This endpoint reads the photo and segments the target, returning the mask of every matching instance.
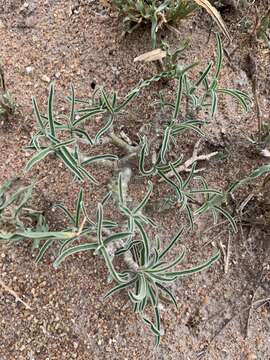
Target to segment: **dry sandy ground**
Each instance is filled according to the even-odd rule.
[[[231,252],[228,273],[224,273],[224,258],[206,272],[177,282],[174,287],[179,306],[179,311],[167,304],[161,314],[166,332],[159,347],[155,348],[152,336],[132,312],[127,296],[121,293],[105,303],[101,297],[110,287],[106,281],[106,270],[101,259],[85,254],[68,259],[58,271],[51,267],[52,253],[37,267],[27,244],[16,247],[1,246],[0,251],[1,279],[32,306],[28,310],[5,291],[0,294],[0,360],[6,360],[135,359],[186,360],[190,359],[229,360],[270,360],[270,341],[269,304],[249,311],[250,301],[269,296],[270,288],[269,259],[269,227],[250,227],[231,239]],[[35,131],[35,122],[31,107],[31,96],[35,95],[45,107],[49,80],[56,80],[57,94],[59,100],[68,94],[70,83],[74,83],[79,96],[90,96],[95,85],[117,90],[123,95],[142,78],[147,78],[157,71],[155,65],[134,64],[133,59],[150,48],[149,30],[141,29],[121,39],[122,23],[114,10],[105,8],[97,1],[79,1],[75,13],[70,17],[70,7],[76,1],[58,0],[29,0],[26,8],[20,0],[1,0],[0,5],[0,60],[5,70],[7,86],[19,104],[19,111],[11,123],[0,131],[0,182],[22,170],[29,156],[23,149],[29,142],[31,134]],[[207,129],[210,141],[204,146],[204,151],[218,151],[223,155],[207,164],[207,177],[212,184],[223,187],[265,162],[255,151],[246,138],[256,131],[256,113],[245,114],[233,103],[226,99],[222,99],[218,115]],[[51,205],[63,198],[71,208],[76,195],[76,185],[72,184],[70,175],[56,162],[45,161],[34,169],[32,175],[47,176],[38,187],[36,205],[45,210],[55,227],[62,222],[61,216],[52,212]],[[179,24],[179,35],[166,30],[160,34],[175,47],[182,39],[190,39],[191,46],[184,61],[191,59],[213,59],[215,43],[213,33],[208,41],[211,20],[199,12],[194,18]],[[232,16],[224,14],[234,38],[233,47],[240,45],[240,50],[236,51],[231,64],[226,59],[222,75],[223,85],[233,86],[246,91],[252,96],[251,84],[245,72],[244,59],[250,48],[242,45],[241,28]],[[221,227],[202,234],[208,223],[200,223],[197,238],[185,239],[185,244],[190,251],[187,261],[194,264],[213,253],[213,247],[228,247],[228,229]],[[122,119],[119,128],[125,128],[130,138],[135,140],[142,123],[151,120],[151,109],[148,105],[161,85],[156,85],[151,92],[145,92],[136,105],[137,111]],[[269,51],[261,43],[254,54],[258,65],[258,88],[264,121],[269,121]],[[156,218],[164,225],[162,236],[173,232],[178,220],[176,213],[168,213]],[[255,218],[258,205],[255,199],[249,208],[251,220]],[[99,189],[89,195],[89,204],[104,194]],[[181,146],[191,153],[193,140],[187,139]],[[134,185],[134,196],[142,194],[140,183]],[[253,187],[238,195],[239,203]],[[102,178],[103,170],[95,169],[96,173]],[[248,335],[246,331],[247,317],[249,317]]]

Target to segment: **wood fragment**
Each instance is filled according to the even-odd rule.
[[[0,282],[0,288],[1,286],[3,290],[7,292],[14,297],[16,302],[19,302],[23,304],[27,309],[31,310],[31,306],[27,303],[22,300],[21,298],[16,292],[6,285],[4,283],[1,279]]]
[[[141,61],[148,62],[159,60],[161,60],[166,57],[166,52],[159,48],[142,54],[135,58],[134,61],[135,62]]]
[[[187,160],[186,161],[185,163],[180,165],[177,168],[176,166],[176,170],[178,173],[183,172],[190,172],[192,167],[193,163],[199,161],[209,161],[210,159],[218,154],[218,152],[213,152],[209,154],[202,155],[198,155],[199,149],[201,142],[201,140],[200,140],[195,144],[194,148],[193,153],[191,158]],[[166,173],[166,176],[169,178],[174,176],[174,172],[172,171],[170,171]],[[199,169],[194,171],[197,173],[204,170],[205,169]],[[163,177],[162,179],[159,180],[159,182],[164,181]]]
[[[221,241],[219,241],[219,246],[221,250],[223,256],[224,264],[224,272],[225,274],[226,259],[226,254],[225,247]]]
[[[231,246],[231,233],[229,230],[229,234],[227,246],[226,258],[224,268],[224,273],[226,274],[228,273],[230,258],[231,250],[230,252]]]

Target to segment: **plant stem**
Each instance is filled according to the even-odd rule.
[[[109,136],[112,144],[116,146],[124,151],[128,154],[133,153],[137,151],[137,147],[133,146],[132,146],[128,144],[123,140],[113,133],[112,132]]]

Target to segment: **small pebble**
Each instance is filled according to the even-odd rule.
[[[33,67],[29,66],[27,68],[26,66],[26,70],[25,68],[27,74],[29,75],[30,74],[33,72]]]
[[[254,353],[250,353],[247,358],[247,360],[256,360],[257,358],[257,357]]]
[[[47,75],[43,75],[41,78],[44,82],[49,83],[50,83],[50,79]]]

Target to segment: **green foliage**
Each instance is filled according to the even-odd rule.
[[[260,13],[258,9],[256,9],[256,5],[254,4],[256,15],[255,14],[255,19],[250,17],[246,17],[246,16],[240,21],[240,25],[243,31],[245,32],[249,32],[253,39],[255,37],[254,36],[261,40],[265,43],[268,48],[270,48],[270,9],[269,5],[266,10],[261,12]]]
[[[166,42],[162,42],[161,47],[162,50],[166,52],[166,56],[164,60],[164,67],[169,71],[175,71],[177,66],[178,61],[181,59],[181,55],[185,50],[188,46],[188,42],[187,41],[183,41],[180,45],[175,51],[171,51],[170,47]]]
[[[151,0],[147,1],[139,0],[112,0],[113,4],[125,15],[124,22],[127,28],[127,32],[131,32],[143,23],[151,23],[151,35],[152,47],[155,48],[157,40],[157,31],[162,25],[162,24],[184,18],[191,14],[197,7],[197,6],[194,2],[185,0],[169,0],[163,1]]]
[[[249,174],[245,177],[244,178],[239,180],[232,183],[227,192],[230,193],[234,192],[237,189],[251,182],[252,182],[262,176],[270,173],[270,164],[266,164],[256,169]]]
[[[259,26],[257,32],[258,36],[264,40],[268,47],[269,49],[270,47],[270,8],[268,8],[268,10],[262,17],[260,21]]]
[[[5,83],[4,72],[0,64],[0,123],[1,125],[5,125],[8,120],[9,120],[10,116],[14,115],[15,111],[16,111],[17,105],[14,99],[11,95],[6,89]]]
[[[101,156],[84,157],[78,156],[80,144],[85,144],[91,146],[98,143],[100,136],[106,132],[111,126],[115,109],[111,107],[115,105],[115,97],[112,104],[103,89],[97,103],[95,101],[91,104],[93,108],[88,108],[82,109],[78,112],[79,116],[75,119],[75,105],[76,101],[73,86],[72,89],[72,96],[70,99],[70,113],[68,117],[64,117],[65,122],[61,122],[54,113],[53,107],[54,95],[54,84],[51,84],[49,93],[47,115],[41,114],[39,108],[35,99],[33,99],[33,105],[36,118],[39,126],[39,130],[33,137],[28,150],[36,150],[37,152],[26,165],[26,171],[28,171],[38,162],[42,160],[50,154],[55,154],[75,176],[79,180],[87,179],[93,183],[97,184],[97,180],[86,170],[86,166],[98,160],[117,160],[117,157],[109,154],[105,154]],[[93,141],[87,132],[79,125],[94,116],[106,112],[107,110],[109,114],[109,118],[106,123],[97,133]],[[69,139],[62,141],[61,137],[68,135]]]
[[[135,311],[150,328],[156,337],[157,345],[163,332],[161,327],[159,310],[160,306],[160,295],[164,296],[176,305],[176,300],[167,285],[180,277],[194,274],[211,266],[219,257],[219,252],[206,261],[194,267],[185,269],[175,269],[183,260],[186,253],[183,249],[174,260],[170,261],[165,260],[167,254],[178,241],[183,232],[182,228],[163,250],[158,241],[155,246],[148,236],[147,225],[155,226],[152,220],[142,213],[152,193],[152,184],[150,183],[146,194],[141,203],[131,210],[126,205],[126,195],[122,189],[121,175],[119,175],[118,184],[118,193],[120,200],[119,210],[127,220],[119,224],[104,219],[104,206],[99,202],[95,220],[91,220],[88,216],[76,236],[61,242],[61,248],[54,264],[56,268],[68,257],[77,253],[90,250],[103,257],[108,270],[109,276],[116,284],[105,296],[106,298],[121,290],[127,290]],[[80,209],[86,215],[80,192],[77,203],[76,215],[71,215],[66,208],[62,208],[73,224],[80,218]],[[113,262],[115,257],[123,257],[126,267],[120,270],[116,269]],[[153,309],[154,321],[150,320],[144,312],[148,303]],[[74,240],[80,240],[79,237],[85,240],[81,243],[74,245]],[[41,249],[38,261],[44,256],[45,252]],[[47,251],[47,242],[43,245]],[[127,231],[119,231],[120,227]],[[113,230],[108,236],[108,230]]]
[[[140,170],[142,174],[146,176],[154,174],[162,166],[168,161],[168,154],[170,150],[171,143],[173,143],[178,135],[182,134],[189,130],[194,132],[203,137],[203,132],[201,129],[204,123],[190,118],[189,113],[184,120],[180,120],[183,114],[180,110],[184,98],[187,104],[191,104],[195,113],[197,113],[201,110],[208,110],[210,113],[210,118],[213,118],[217,111],[219,95],[223,94],[231,96],[247,111],[249,107],[250,101],[249,97],[244,93],[238,90],[221,88],[218,85],[218,80],[222,66],[223,52],[220,38],[217,34],[217,56],[215,67],[212,76],[210,76],[210,71],[214,65],[210,62],[194,81],[189,76],[189,71],[199,64],[196,63],[186,66],[177,65],[171,72],[172,76],[178,80],[178,88],[176,94],[174,103],[166,101],[163,96],[159,104],[163,107],[166,106],[171,110],[172,114],[165,128],[161,146],[156,162],[149,171],[145,169],[145,161],[146,157],[149,152],[149,148],[147,139],[143,138],[143,144],[140,155]]]
[[[248,139],[256,148],[258,151],[259,152],[260,152],[266,148],[270,143],[270,127],[268,123],[262,122],[261,131],[260,136],[257,136],[257,134],[253,135],[249,138]]]
[[[33,247],[39,247],[39,240],[44,238],[44,233],[47,229],[46,221],[42,213],[26,206],[32,196],[33,185],[25,186],[17,186],[19,179],[15,177],[3,183],[3,184],[0,188],[0,241],[5,241],[18,242],[28,238],[33,238]],[[41,233],[38,239],[37,232]]]
[[[13,242],[27,238],[31,239],[39,251],[36,261],[41,261],[52,246],[57,255],[53,266],[57,268],[65,260],[75,254],[86,251],[92,251],[96,255],[102,257],[108,270],[109,280],[114,281],[114,287],[107,293],[106,298],[121,290],[126,290],[136,312],[142,320],[152,331],[158,344],[163,333],[160,317],[160,303],[162,298],[166,298],[176,305],[176,300],[169,287],[170,283],[183,276],[192,275],[209,267],[219,258],[219,252],[194,267],[178,268],[185,258],[185,250],[181,250],[172,260],[167,260],[167,256],[174,246],[178,248],[180,236],[188,236],[194,228],[195,218],[203,213],[210,212],[216,221],[219,215],[226,218],[236,232],[235,220],[224,208],[226,197],[222,191],[209,187],[203,176],[197,176],[196,162],[191,163],[191,169],[187,169],[188,174],[181,176],[178,170],[185,158],[178,155],[177,161],[172,159],[171,148],[176,139],[191,132],[200,138],[204,137],[203,126],[206,122],[196,118],[200,110],[208,110],[211,120],[217,111],[219,95],[223,94],[231,96],[237,100],[244,109],[248,109],[249,101],[247,95],[237,90],[219,88],[218,81],[222,65],[222,48],[220,38],[217,34],[217,57],[215,65],[210,63],[194,77],[198,64],[178,65],[177,56],[184,50],[185,45],[177,53],[171,53],[167,45],[167,70],[147,80],[142,81],[122,99],[114,92],[109,93],[102,89],[98,89],[91,99],[76,99],[74,88],[71,86],[71,96],[67,98],[70,108],[67,115],[56,113],[54,107],[55,89],[52,83],[50,87],[46,114],[40,111],[37,101],[33,98],[33,107],[38,126],[37,132],[33,136],[28,149],[36,152],[27,164],[25,170],[29,171],[38,163],[52,154],[61,161],[80,183],[80,189],[73,213],[62,204],[56,204],[56,209],[63,212],[69,222],[59,231],[50,231],[41,214],[24,208],[31,195],[32,186],[21,189],[10,197],[5,195],[9,187],[9,182],[1,188],[1,210],[6,211],[11,205],[15,205],[14,209],[8,212],[9,220],[14,226],[13,231],[1,232],[2,240]],[[161,79],[176,80],[177,87],[173,101],[167,99],[162,95],[156,105],[166,111],[166,120],[162,124],[162,138],[154,158],[149,160],[152,140],[147,133],[140,132],[141,140],[138,146],[131,146],[117,136],[114,131],[114,124],[136,97],[140,95],[142,90]],[[153,233],[158,232],[157,225],[145,210],[161,180],[169,187],[169,195],[162,200],[178,211],[187,215],[188,222],[183,217],[180,230],[175,229],[175,234],[171,240],[162,245],[160,240],[154,239]],[[109,192],[97,203],[95,219],[89,216],[85,203],[84,186],[85,182],[91,183],[94,190],[98,182],[88,169],[93,163],[108,166],[114,174]],[[148,187],[142,200],[138,203],[129,197],[128,192],[134,170],[142,177],[148,177]],[[101,144],[105,141],[120,148],[126,154],[120,158],[114,154],[102,153]],[[115,219],[105,219],[106,206],[110,201],[115,208]],[[32,223],[27,228],[27,217],[30,213],[36,215],[36,227]],[[89,130],[94,119],[99,121],[99,128],[94,132]],[[137,170],[131,169],[130,159],[135,157],[137,161]],[[194,117],[184,111],[185,105],[192,106]],[[99,149],[98,155],[90,155],[84,152],[86,148],[93,154],[93,149]],[[147,308],[152,308],[152,319],[148,314]],[[145,169],[151,161],[150,169]]]

